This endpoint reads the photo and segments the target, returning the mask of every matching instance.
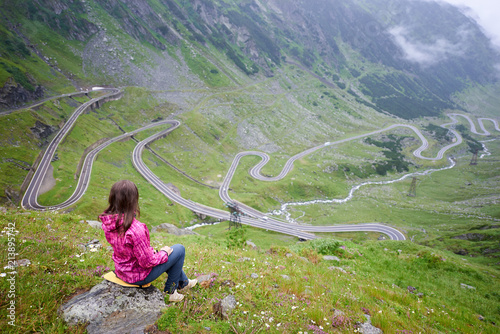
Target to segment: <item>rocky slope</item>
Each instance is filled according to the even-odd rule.
[[[47,77],[39,74],[36,67],[44,67],[36,58],[41,55],[53,60],[48,65],[56,68],[75,84],[95,82],[119,85],[137,85],[157,89],[200,86],[203,79],[186,57],[186,50],[205,58],[229,76],[250,76],[245,81],[261,74],[272,76],[289,62],[298,63],[325,80],[345,89],[361,103],[406,118],[439,114],[443,109],[455,106],[451,98],[454,93],[472,85],[483,85],[496,81],[495,60],[498,55],[475,22],[451,6],[435,2],[398,0],[382,1],[353,0],[338,2],[319,0],[302,1],[266,0],[239,1],[201,0],[154,1],[146,0],[81,1],[26,0],[2,5],[3,16],[1,22],[3,43],[0,68],[4,82],[9,78],[24,87],[47,83]],[[25,66],[25,62],[37,62],[38,66]],[[9,95],[4,101],[16,100]]]

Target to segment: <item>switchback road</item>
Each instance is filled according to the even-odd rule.
[[[180,196],[171,189],[146,166],[142,159],[142,154],[145,147],[154,141],[166,136],[180,126],[180,122],[173,120],[168,120],[151,124],[147,126],[111,139],[102,144],[90,152],[85,159],[77,187],[69,199],[60,204],[47,207],[38,204],[37,200],[39,189],[51,160],[59,143],[67,134],[80,114],[90,105],[102,99],[117,97],[122,93],[117,89],[110,89],[110,94],[92,100],[77,108],[75,112],[49,145],[22,200],[22,205],[25,209],[42,210],[52,210],[63,209],[76,203],[84,194],[88,186],[93,162],[97,154],[104,148],[112,143],[133,135],[139,132],[159,125],[170,124],[170,128],[157,133],[138,143],[132,154],[132,163],[141,175],[157,189],[171,200],[195,212],[225,220],[230,220],[229,212],[206,206]],[[415,157],[428,160],[440,160],[448,150],[462,143],[462,138],[456,130],[448,129],[455,135],[455,142],[442,148],[435,157],[426,157],[421,154],[429,147],[428,141],[416,127],[404,124],[394,124],[386,128],[336,141],[325,143],[296,154],[288,160],[280,173],[274,177],[266,177],[261,174],[261,170],[271,158],[263,152],[241,152],[236,155],[219,190],[219,196],[225,202],[235,201],[229,197],[228,190],[233,176],[242,157],[250,155],[260,156],[262,160],[250,170],[250,174],[255,178],[262,181],[276,181],[285,177],[293,167],[294,162],[322,148],[348,142],[401,127],[411,129],[418,137],[423,144],[413,152]],[[241,210],[247,215],[241,217],[241,222],[255,227],[295,236],[304,239],[312,239],[317,237],[312,233],[319,232],[333,232],[370,231],[386,234],[393,240],[405,240],[405,235],[392,227],[377,223],[367,224],[324,226],[311,226],[292,224],[267,216],[261,212],[239,202]],[[482,118],[477,119],[482,132],[477,132],[473,122],[468,116],[459,114],[448,114],[452,122],[441,126],[446,128],[457,123],[457,117],[463,117],[469,122],[472,132],[479,135],[491,135],[484,127],[483,121],[491,121],[495,126],[496,130],[500,131],[497,120]]]

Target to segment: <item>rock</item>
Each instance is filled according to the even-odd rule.
[[[210,274],[205,274],[207,275],[202,275],[198,277],[197,278],[198,283],[203,283],[201,282],[209,281],[211,279],[212,275]]]
[[[337,318],[337,317],[345,315],[344,314],[344,312],[338,309],[335,309],[333,314],[333,318]]]
[[[53,127],[49,125],[43,123],[38,120],[37,120],[34,126],[30,128],[31,131],[36,138],[40,139],[44,139],[48,137],[56,131],[56,128]]]
[[[245,257],[241,257],[243,258],[240,258],[236,261],[240,262],[251,261],[251,258]]]
[[[459,250],[454,252],[455,254],[464,256],[469,254],[468,253],[466,250],[462,249]]]
[[[365,316],[367,319],[368,320],[364,323],[358,323],[358,331],[359,333],[368,334],[383,334],[383,331],[380,329],[371,325],[371,318],[370,316],[365,314]]]
[[[163,224],[156,226],[154,226],[151,230],[152,233],[161,232],[167,232],[167,233],[179,236],[182,235],[194,235],[198,234],[193,231],[185,229],[181,229],[177,227],[174,225],[167,223],[163,223]]]
[[[340,267],[339,267],[332,266],[327,268],[330,270],[337,270],[343,273],[347,273],[347,271]]]
[[[0,88],[0,108],[4,109],[13,107],[21,105],[29,101],[41,98],[44,96],[44,90],[42,86],[38,85],[33,93],[25,88],[25,87],[18,83],[12,78],[8,78],[3,87]],[[33,84],[35,83],[31,82]]]
[[[100,221],[88,220],[83,220],[79,222],[82,223],[86,223],[93,228],[100,229],[102,228],[102,223]]]
[[[252,242],[248,240],[246,241],[246,245],[252,247],[252,249],[257,249],[257,246]]]
[[[284,274],[280,276],[282,277],[282,278],[286,280],[290,280],[290,277],[287,275]]]
[[[293,256],[291,253],[286,253],[285,256],[289,258]]]
[[[12,270],[17,267],[21,267],[28,266],[32,263],[31,262],[29,259],[20,259],[22,260],[17,260],[13,261],[13,265],[12,262],[9,262],[9,265],[5,266],[4,269],[8,269],[7,268]]]
[[[488,255],[486,254],[491,254],[500,252],[500,248],[487,248],[482,251],[483,254]]]
[[[500,228],[500,225],[488,225],[484,226],[478,229],[481,229],[479,230],[495,229]]]
[[[472,286],[462,283],[460,283],[460,286],[463,288],[471,289],[472,290],[476,290],[476,288]]]
[[[466,240],[475,241],[481,241],[490,237],[488,236],[483,234],[477,233],[466,233],[468,234],[464,234],[453,237],[451,238],[454,239]]]
[[[385,235],[383,235],[381,234],[378,238],[379,241],[383,240],[387,240],[386,239]]]
[[[222,319],[228,319],[231,312],[236,306],[236,300],[234,296],[232,295],[228,295],[219,302],[213,305],[213,310],[216,316],[220,317]]]
[[[161,316],[161,309],[166,307],[163,295],[156,287],[152,286],[145,289],[135,288],[128,288],[106,281],[104,281],[95,286],[89,291],[74,297],[59,308],[58,312],[69,325],[74,325],[80,323],[89,323],[87,330],[88,334],[107,333],[143,333],[145,327],[154,323]]]
[[[250,277],[255,279],[259,277],[259,275],[255,273],[252,273],[250,276]]]
[[[78,248],[84,252],[89,251],[94,252],[103,247],[98,239],[93,239],[93,240],[87,243],[83,244],[83,243],[78,245]]]
[[[330,261],[340,261],[340,259],[336,256],[329,255],[325,255],[324,257],[323,255],[323,260]]]

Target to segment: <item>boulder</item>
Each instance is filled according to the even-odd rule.
[[[197,233],[187,229],[181,229],[172,224],[167,223],[163,223],[163,224],[156,226],[154,226],[151,230],[152,233],[161,232],[167,232],[167,233],[179,236],[182,235],[196,235]]]
[[[324,257],[323,255],[323,260],[330,261],[341,261],[339,260],[341,259],[336,256],[329,255],[325,255]]]
[[[373,326],[371,323],[371,318],[370,316],[365,314],[365,316],[367,319],[368,320],[364,323],[359,323],[358,326],[358,331],[359,333],[368,334],[383,334],[383,332],[382,330],[378,328]]]
[[[327,268],[330,270],[335,270],[339,271],[343,273],[347,273],[348,272],[344,269],[340,267],[332,266]]]
[[[251,241],[247,240],[246,243],[246,245],[252,248],[253,249],[257,249],[257,246]]]
[[[102,223],[100,221],[90,220],[83,220],[79,222],[81,223],[85,223],[86,222],[89,226],[93,228],[100,229],[102,228]]]
[[[98,239],[94,239],[89,242],[85,243],[82,243],[78,245],[78,248],[83,252],[89,251],[94,252],[103,247]]]
[[[228,319],[231,312],[236,306],[236,300],[234,296],[233,295],[229,295],[227,296],[217,303],[213,305],[213,310],[216,316],[220,317],[222,319]]]
[[[104,281],[95,286],[89,291],[74,297],[66,303],[61,306],[58,311],[64,320],[70,325],[74,325],[80,323],[88,323],[87,329],[87,333],[92,334],[107,333],[111,334],[116,333],[143,333],[146,326],[154,324],[161,314],[161,309],[166,307],[163,295],[156,287],[152,286],[144,289],[123,287],[114,283]]]

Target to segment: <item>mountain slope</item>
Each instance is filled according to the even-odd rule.
[[[223,1],[196,0],[159,1],[147,0],[107,1],[99,0],[67,3],[47,0],[29,1],[2,4],[4,30],[4,40],[15,49],[2,53],[3,83],[9,77],[29,91],[37,83],[50,87],[48,80],[36,73],[46,65],[40,63],[36,69],[25,68],[23,64],[37,59],[33,51],[54,68],[76,83],[97,82],[119,85],[137,85],[158,89],[196,84],[200,80],[195,77],[183,82],[184,73],[173,68],[187,66],[203,81],[213,86],[230,85],[219,76],[225,76],[240,82],[261,73],[272,77],[288,60],[300,64],[333,84],[354,88],[349,93],[380,111],[384,110],[404,118],[439,114],[443,109],[454,107],[451,95],[472,85],[493,83],[496,79],[495,59],[498,55],[475,23],[451,6],[427,1],[392,1],[389,6],[383,1],[369,1],[355,0],[336,2],[322,0],[300,1]],[[201,53],[198,60],[189,59],[188,52]]]

